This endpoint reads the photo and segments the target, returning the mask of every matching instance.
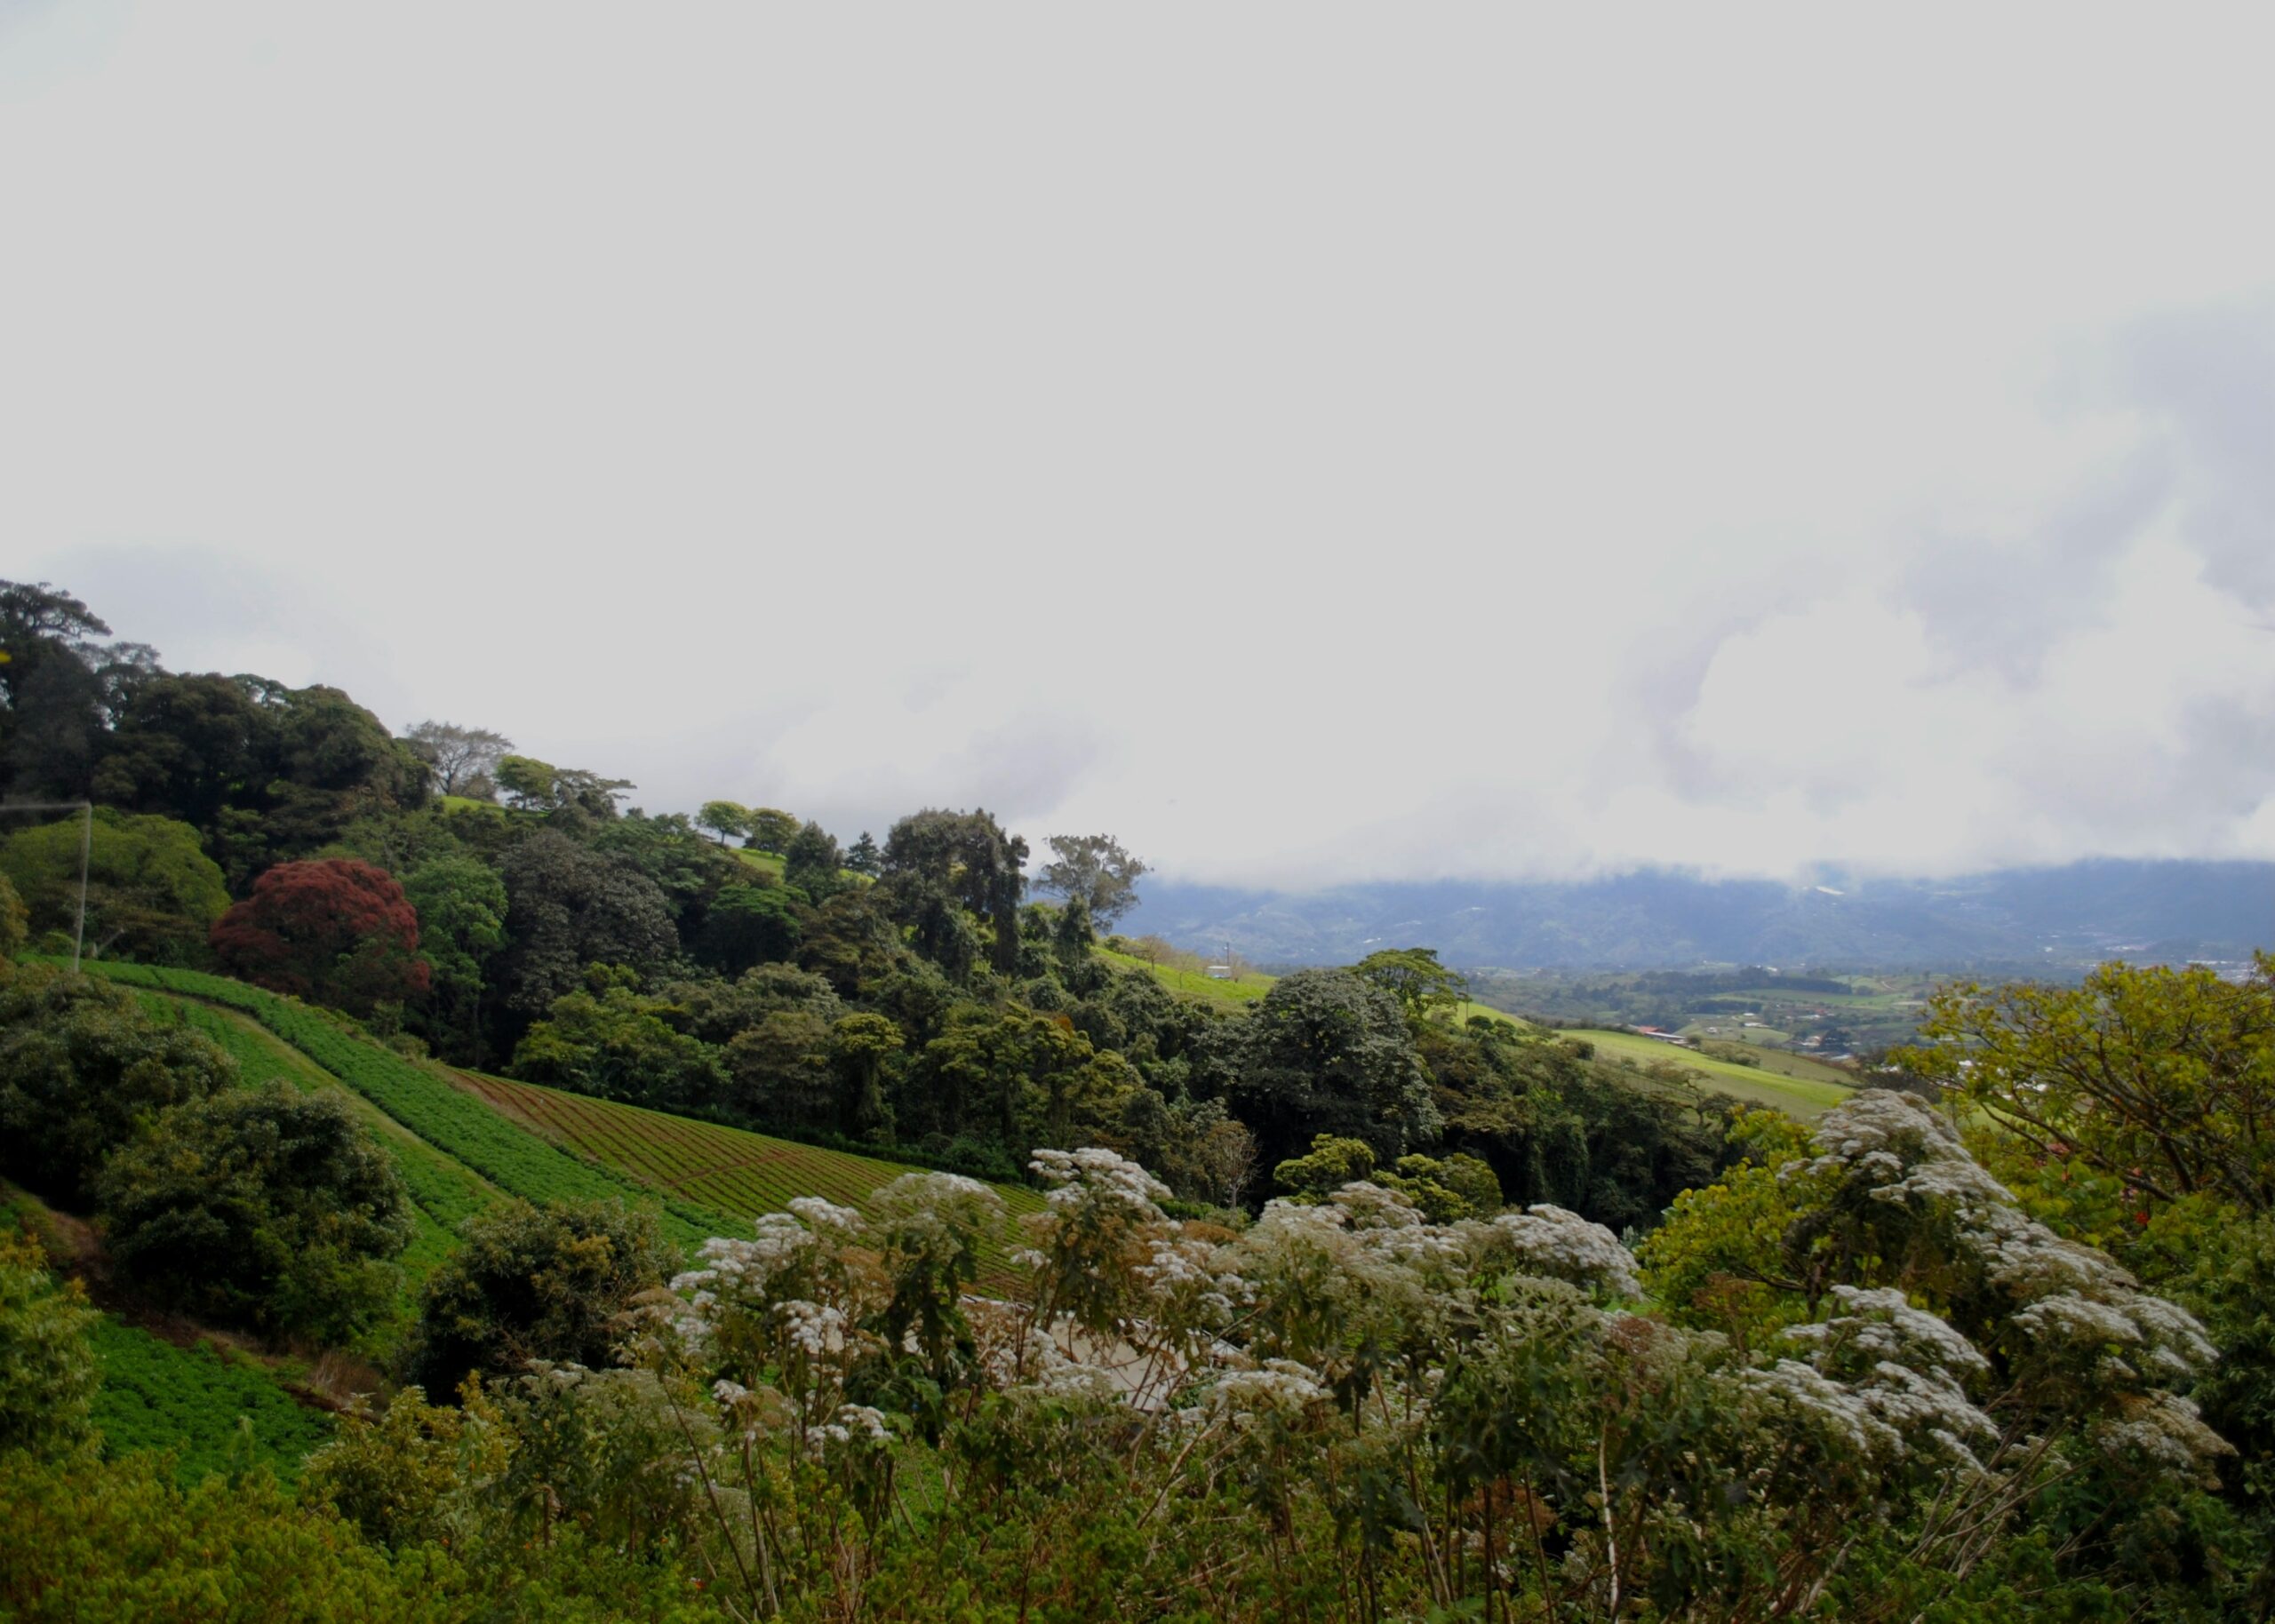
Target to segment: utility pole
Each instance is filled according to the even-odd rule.
[[[71,968],[75,974],[80,970],[83,954],[92,843],[92,802],[88,800],[55,803],[17,802],[0,807],[0,811],[71,811],[82,814],[81,872],[75,930],[74,951]]]

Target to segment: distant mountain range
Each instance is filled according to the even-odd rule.
[[[1661,967],[1718,962],[1845,967],[1958,967],[2090,963],[2119,956],[2138,960],[2242,959],[2255,945],[2275,947],[2275,863],[2095,860],[2058,867],[1998,871],[1954,880],[1915,880],[1823,876],[1819,884],[1714,880],[1656,869],[1573,883],[1384,882],[1351,885],[1300,896],[1147,880],[1140,906],[1118,927],[1127,935],[1156,934],[1194,951],[1233,951],[1258,965],[1349,963],[1383,946],[1434,947],[1448,964],[1466,967]]]

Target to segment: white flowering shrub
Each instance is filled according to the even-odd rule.
[[[2212,1357],[2199,1327],[2095,1252],[2062,1241],[2024,1214],[1933,1114],[1908,1098],[1865,1093],[1824,1118],[1806,1153],[1745,1185],[1740,1255],[1759,1260],[1751,1286],[1780,1301],[1750,1337],[1675,1324],[1645,1296],[1632,1254],[1605,1229],[1557,1206],[1439,1224],[1403,1192],[1358,1181],[1313,1200],[1271,1202],[1244,1230],[1171,1221],[1145,1169],[1106,1149],[1036,1152],[1046,1208],[1026,1223],[1025,1289],[1001,1297],[973,1294],[978,1250],[1005,1227],[1001,1199],[969,1179],[912,1173],[882,1190],[862,1213],[812,1200],[758,1222],[749,1240],[710,1242],[643,1344],[686,1365],[687,1390],[706,1413],[692,1465],[732,1536],[754,1615],[790,1607],[771,1576],[794,1569],[855,1617],[905,1526],[899,1462],[929,1446],[937,1516],[1034,1519],[963,1549],[1042,1551],[1034,1526],[1114,1527],[1117,1556],[1175,1549],[1184,1527],[1221,1527],[1211,1561],[1246,1576],[1225,1588],[1176,1564],[1149,1568],[1151,1589],[1079,1602],[1097,1564],[1056,1568],[1049,1606],[1066,1616],[1409,1617],[1474,1610],[1482,1586],[1544,1616],[1682,1616],[1682,1596],[1718,1596],[1714,1616],[1829,1616],[1842,1561],[1861,1543],[1939,1585],[1960,1584],[2054,1484],[2107,1480],[2145,1506],[2209,1482],[2223,1446],[2175,1387]],[[1691,1203],[1677,1223],[1713,1222],[1712,1203]]]
[[[1627,1301],[1642,1295],[1632,1254],[1608,1230],[1563,1208],[1545,1204],[1531,1206],[1522,1214],[1505,1214],[1491,1222],[1490,1229],[1520,1270],[1562,1280]]]

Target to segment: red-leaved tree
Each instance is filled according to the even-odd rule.
[[[357,860],[336,858],[282,864],[260,875],[250,896],[230,907],[211,929],[210,942],[228,973],[266,987],[365,1015],[380,1001],[399,1001],[427,991],[430,967],[419,954],[418,917],[400,885],[385,871]]]

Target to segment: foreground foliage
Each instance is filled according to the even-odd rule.
[[[2213,1619],[2238,1605],[2256,1551],[2211,1491],[2232,1455],[2183,1393],[2215,1356],[2198,1323],[2099,1253],[2063,1241],[2032,1219],[1917,1100],[1873,1092],[1801,1132],[1756,1136],[1762,1160],[1694,1198],[1651,1243],[1650,1278],[1676,1312],[1645,1314],[1633,1256],[1604,1230],[1558,1207],[1432,1224],[1404,1193],[1356,1182],[1311,1205],[1275,1202],[1244,1231],[1166,1218],[1160,1183],[1110,1150],[1038,1153],[1050,1204],[1028,1223],[1013,1298],[971,1296],[980,1248],[1009,1219],[987,1187],[948,1174],[908,1174],[858,1212],[812,1198],[706,1246],[701,1266],[644,1301],[611,1368],[545,1363],[441,1408],[413,1389],[347,1430],[311,1465],[312,1491],[402,1555],[501,1536],[579,1539],[699,1577],[735,1617],[993,1618],[2000,1619],[2018,1614]]]

